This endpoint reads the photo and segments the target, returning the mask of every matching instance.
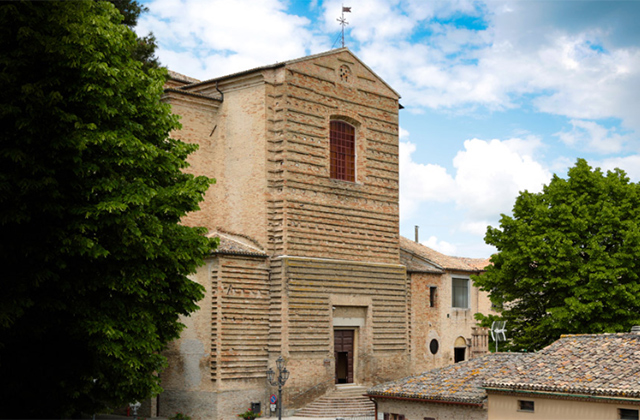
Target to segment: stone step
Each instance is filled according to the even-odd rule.
[[[375,414],[375,405],[368,398],[363,396],[366,392],[366,387],[354,385],[340,386],[326,395],[317,399],[296,412],[296,416],[305,417],[349,417],[372,416]]]

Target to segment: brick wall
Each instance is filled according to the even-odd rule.
[[[346,52],[307,61],[297,62],[275,70],[280,74],[273,79],[282,81],[271,86],[268,99],[269,117],[269,228],[272,233],[271,251],[278,254],[394,263],[398,263],[398,96]],[[329,124],[332,118],[345,120],[356,127],[356,183],[330,179],[329,136]],[[348,82],[340,79],[339,67],[348,65],[353,76]]]

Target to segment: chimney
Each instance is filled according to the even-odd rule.
[[[419,234],[418,236],[419,226],[417,225],[415,225],[415,242],[418,243],[419,241]]]

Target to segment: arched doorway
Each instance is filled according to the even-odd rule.
[[[460,336],[456,340],[454,344],[454,363],[457,363],[466,360],[467,340],[466,342],[465,338]]]

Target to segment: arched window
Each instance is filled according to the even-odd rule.
[[[343,121],[337,120],[330,121],[330,174],[331,178],[348,181],[355,182],[355,128],[351,125]]]

